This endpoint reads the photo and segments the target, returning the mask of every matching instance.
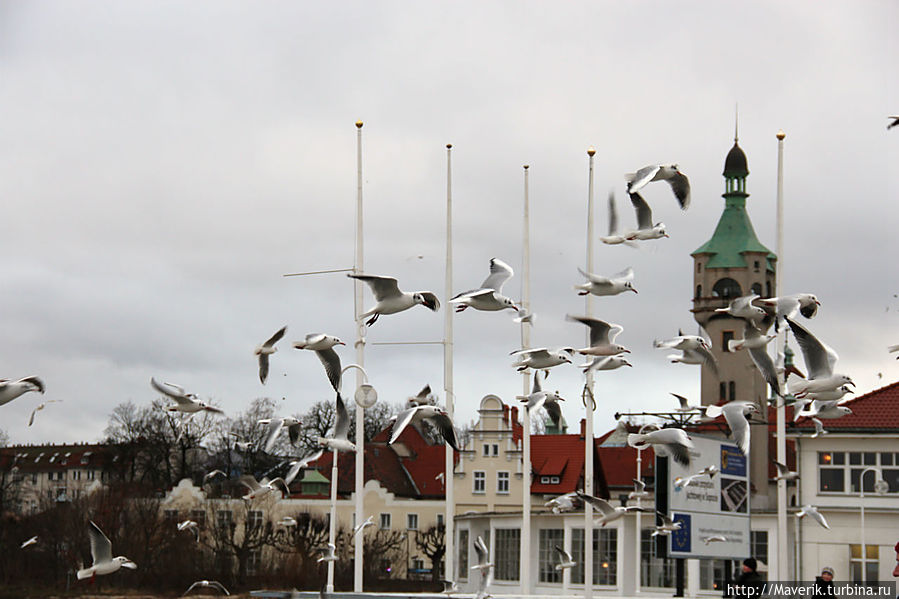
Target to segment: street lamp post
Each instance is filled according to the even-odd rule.
[[[870,471],[879,474],[880,472],[877,467],[871,466],[863,469],[859,477],[860,495],[861,543],[861,580],[863,587],[866,583],[866,557],[867,559],[866,544],[865,511],[865,505],[864,501],[865,497],[864,480],[865,474]],[[875,492],[880,493],[880,488],[879,483],[882,482],[882,474],[879,481],[875,477]]]
[[[641,551],[642,535],[642,530],[641,513],[639,509],[635,512],[636,528],[635,567],[635,592],[639,593],[641,585],[641,561],[642,555]],[[636,480],[642,480],[642,451],[646,448],[642,446],[637,446],[636,472]],[[652,423],[648,423],[640,427],[639,434],[643,434],[644,430],[650,427],[658,429],[659,425]],[[639,495],[637,497],[637,507],[641,507],[641,499]]]

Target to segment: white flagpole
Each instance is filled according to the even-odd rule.
[[[521,592],[524,596],[530,593],[531,570],[530,565],[531,507],[530,491],[531,487],[530,415],[525,403],[523,410],[523,439],[522,490],[523,522],[520,547],[520,578]],[[524,166],[523,252],[522,265],[522,290],[521,309],[523,314],[530,314],[530,253],[528,175],[529,164]],[[521,322],[521,349],[530,349],[530,323],[526,319]],[[530,392],[529,383],[529,374],[526,369],[523,373],[523,395],[527,396]]]
[[[445,471],[444,478],[445,500],[445,579],[456,581],[458,577],[455,572],[454,483],[454,454],[451,446],[445,442]],[[454,416],[453,365],[453,309],[448,304],[444,310],[445,321],[444,338],[444,384],[446,411],[451,421]],[[452,264],[452,185],[451,154],[452,144],[447,144],[446,241],[445,283],[445,298],[452,298],[452,281],[453,277]],[[460,564],[460,568],[465,568],[467,564]]]
[[[781,129],[776,135],[778,141],[776,218],[777,236],[777,266],[775,274],[775,285],[777,294],[783,294],[782,282],[784,263],[783,210],[783,154],[785,134]],[[787,481],[782,479],[777,482],[777,552],[778,580],[789,580],[787,546]],[[785,402],[780,399],[776,412],[777,453],[778,461],[782,464],[786,464],[785,412]],[[778,351],[784,352],[786,341],[786,328],[784,325],[777,342]],[[786,370],[781,376],[782,389],[785,393],[785,383],[787,375]]]
[[[585,420],[585,455],[584,492],[589,495],[594,495],[593,482],[594,461],[593,456],[593,374],[592,370],[587,373],[586,383],[589,394],[585,406],[586,413]],[[584,577],[585,599],[592,599],[593,591],[593,531],[592,506],[585,502],[584,511]],[[586,264],[587,272],[593,272],[594,215],[594,161],[595,149],[591,146],[587,151],[589,158],[587,234],[587,249]],[[588,293],[585,300],[587,317],[592,317],[592,301],[593,295]],[[589,346],[589,330],[587,336],[587,346]]]
[[[357,524],[364,521],[364,410],[357,401],[355,410],[356,422],[355,444],[357,448],[355,455],[355,520]],[[363,274],[363,226],[362,131],[363,121],[356,121],[357,133],[357,199],[354,274]],[[362,281],[354,279],[355,298],[354,302],[357,336],[355,344],[357,365],[364,368],[365,325],[360,318],[363,310]],[[354,591],[360,594],[363,590],[363,543],[361,537],[356,540],[354,550]],[[333,581],[334,561],[328,565],[328,590],[333,593]],[[356,373],[356,390],[364,383],[364,372],[359,368]],[[332,530],[335,525],[336,516],[332,513]],[[337,451],[334,455],[335,467],[337,460]]]

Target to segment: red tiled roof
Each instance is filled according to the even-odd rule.
[[[113,450],[112,446],[92,444],[43,445],[13,446],[0,448],[0,470],[6,470],[16,467],[21,472],[36,472],[59,471],[75,468],[82,468],[101,469],[109,460]]]
[[[633,480],[636,476],[636,461],[638,452],[635,448],[628,446],[601,446],[614,431],[609,432],[595,439],[596,448],[600,458],[609,488],[633,488]],[[641,458],[641,479],[654,478],[654,452],[651,447],[643,450]]]
[[[568,434],[564,435],[531,435],[531,461],[532,469],[536,475],[532,477],[531,492],[537,494],[562,494],[570,492],[582,487],[579,483],[582,479],[585,457],[583,439],[578,435]],[[540,483],[540,475],[551,476],[559,476],[559,484]]]
[[[534,472],[539,475],[560,476],[564,471],[569,459],[565,454],[554,453],[544,460],[544,462],[538,467],[532,458],[532,463],[534,463]]]

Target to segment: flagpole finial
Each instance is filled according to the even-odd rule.
[[[734,140],[736,144],[738,141],[738,104],[735,104],[735,135]]]
[[[595,155],[596,151],[594,147],[592,146],[590,146],[587,151],[588,156],[592,157],[593,156]]]
[[[357,122],[356,120],[355,126],[360,129],[363,127],[363,121],[359,120]]]
[[[452,148],[452,144],[451,143],[447,143],[446,146],[447,149],[451,149]]]
[[[525,164],[524,166],[523,164],[523,167],[526,171],[529,167],[529,165]]]
[[[783,130],[782,129],[777,132],[776,136],[779,141],[781,141],[785,139],[785,134]]]

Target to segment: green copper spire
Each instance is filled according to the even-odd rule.
[[[710,254],[706,268],[746,268],[747,263],[743,253],[748,252],[762,252],[767,254],[767,270],[773,272],[773,261],[777,257],[758,240],[745,206],[748,195],[745,190],[745,180],[749,173],[745,154],[739,146],[735,132],[735,141],[726,158],[723,175],[726,183],[726,190],[722,197],[725,199],[725,207],[712,238],[692,253],[694,257],[700,254]]]

